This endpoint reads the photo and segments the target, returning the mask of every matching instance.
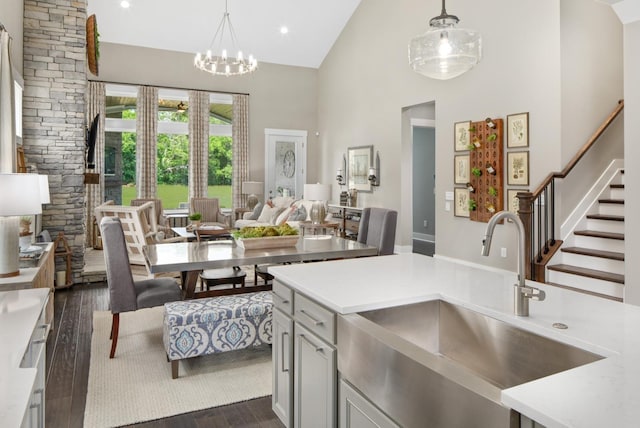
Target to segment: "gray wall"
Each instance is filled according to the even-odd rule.
[[[309,68],[284,66],[266,63],[260,63],[257,71],[251,75],[230,77],[213,76],[193,68],[193,55],[185,53],[106,43],[101,43],[100,72],[98,77],[89,75],[90,80],[101,80],[114,82],[227,92],[250,93],[250,161],[250,178],[255,181],[264,181],[264,128],[308,130],[308,165],[307,178],[308,182],[315,182],[319,169],[319,163],[315,162],[319,151],[318,144],[315,134],[317,127],[317,70]]]
[[[412,188],[413,196],[413,232],[418,234],[435,235],[435,209],[434,205],[435,201],[434,195],[435,183],[435,128],[413,127],[413,184]],[[427,221],[427,227],[424,227],[424,221]]]
[[[625,263],[625,302],[640,305],[640,253],[640,218],[637,213],[640,212],[640,184],[640,169],[636,166],[640,161],[640,120],[640,78],[640,54],[640,22],[624,25],[624,50],[625,56],[624,74],[625,117],[630,119],[625,122],[625,164],[629,168],[625,168],[625,259],[629,262]]]
[[[2,0],[0,3],[0,20],[12,37],[12,58],[14,67],[22,76],[23,72],[23,10],[23,0]]]

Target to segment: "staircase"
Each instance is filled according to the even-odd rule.
[[[563,243],[559,252],[554,255],[547,267],[547,283],[615,300],[622,301],[624,284],[624,170],[621,170],[599,197],[596,204],[582,218],[573,232]]]

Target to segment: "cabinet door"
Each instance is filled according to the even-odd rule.
[[[396,424],[374,405],[341,378],[339,388],[339,428],[399,428],[399,425]]]
[[[336,369],[336,349],[320,339],[299,323],[295,321],[294,381],[294,428],[325,427],[330,428],[336,426],[336,404],[337,400]]]
[[[293,382],[293,348],[292,344],[293,340],[293,322],[291,318],[287,316],[278,309],[273,309],[273,334],[272,357],[273,364],[272,409],[286,427],[292,427]]]

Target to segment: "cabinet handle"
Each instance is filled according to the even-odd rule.
[[[323,325],[325,323],[322,321],[318,320],[309,314],[303,309],[300,309],[300,313],[303,314],[311,320],[315,326]]]
[[[279,294],[272,290],[273,295],[274,295],[280,299],[281,300],[283,304],[289,304],[290,302],[289,300],[279,295]]]
[[[302,339],[315,349],[315,352],[323,352],[323,347],[319,347],[317,346],[312,342],[308,339],[306,338],[304,334],[300,334],[301,339]]]
[[[282,360],[281,369],[282,372],[288,372],[290,368],[285,368],[285,360],[284,362],[285,356],[289,354],[285,352],[285,342],[284,337],[289,335],[289,333],[287,332],[283,332],[281,336],[282,337],[281,344],[282,357],[281,360]]]

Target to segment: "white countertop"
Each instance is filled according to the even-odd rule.
[[[17,427],[21,425],[36,376],[37,368],[20,368],[21,361],[26,350],[39,317],[47,300],[50,290],[46,288],[40,288],[1,292],[0,297],[0,421],[0,425],[10,427]]]
[[[603,360],[505,390],[501,393],[504,404],[548,427],[637,427],[640,423],[640,307],[615,302],[536,283],[532,284],[544,290],[548,296],[544,302],[530,301],[530,317],[516,317],[513,313],[513,285],[516,281],[516,273],[467,265],[459,262],[413,254],[398,255],[272,267],[268,269],[279,280],[337,312],[344,314],[440,298],[478,311],[530,331],[606,356]],[[551,326],[558,321],[569,326],[568,330],[557,330]]]

